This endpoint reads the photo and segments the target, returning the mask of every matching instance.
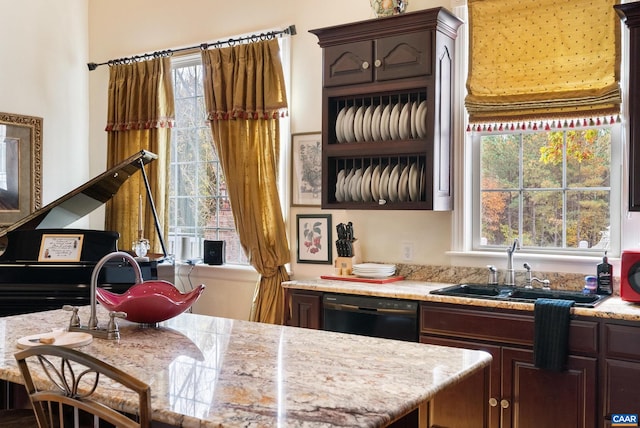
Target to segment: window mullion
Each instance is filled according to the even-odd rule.
[[[519,194],[518,199],[518,238],[521,245],[525,244],[524,243],[523,233],[524,225],[524,156],[524,134],[521,133],[519,136],[519,164],[518,171],[519,175],[518,180],[518,190]]]

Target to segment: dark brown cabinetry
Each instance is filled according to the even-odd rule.
[[[291,326],[315,329],[321,329],[322,325],[321,319],[322,309],[322,293],[318,293],[310,291],[304,291],[289,289],[285,289],[285,324]]]
[[[515,428],[548,426],[577,427],[596,427],[597,383],[598,322],[572,320],[570,328],[569,355],[565,372],[555,372],[535,367],[533,361],[534,320],[532,314],[518,314],[431,303],[423,303],[421,310],[421,332],[420,341],[424,343],[484,350],[490,353],[493,358],[490,374],[490,385],[488,398],[479,409],[474,401],[474,412],[485,412],[488,427]],[[450,420],[440,422],[444,426],[454,426]],[[437,403],[446,408],[448,403]]]
[[[451,196],[452,109],[454,42],[461,21],[444,9],[436,8],[396,16],[313,30],[323,50],[322,187],[322,207],[348,209],[422,209],[451,210]]]
[[[640,211],[640,74],[640,2],[633,3],[627,3],[614,6],[618,14],[629,29],[628,73],[628,111],[629,137],[629,211]]]
[[[637,325],[607,322],[603,326],[603,346],[604,358],[602,358],[602,374],[603,414],[606,428],[610,426],[610,418],[612,414],[620,413],[625,414],[640,414],[640,355],[640,329]]]
[[[325,87],[329,87],[398,79],[421,76],[432,75],[431,41],[431,32],[426,31],[419,32],[358,42],[348,43],[327,47],[324,52],[323,82]]]

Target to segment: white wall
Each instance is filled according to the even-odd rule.
[[[88,76],[86,64],[88,56],[88,41],[87,0],[30,0],[24,1],[0,0],[0,112],[43,117],[42,185],[43,205],[53,200],[89,179],[89,159],[91,146],[89,142]]]

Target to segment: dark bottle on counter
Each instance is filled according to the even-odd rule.
[[[602,263],[597,266],[597,294],[611,295],[613,286],[613,276],[612,265],[608,263],[608,259],[605,251]]]

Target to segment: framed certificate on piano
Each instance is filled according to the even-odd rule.
[[[38,258],[38,262],[79,262],[81,257],[84,234],[43,234]]]

